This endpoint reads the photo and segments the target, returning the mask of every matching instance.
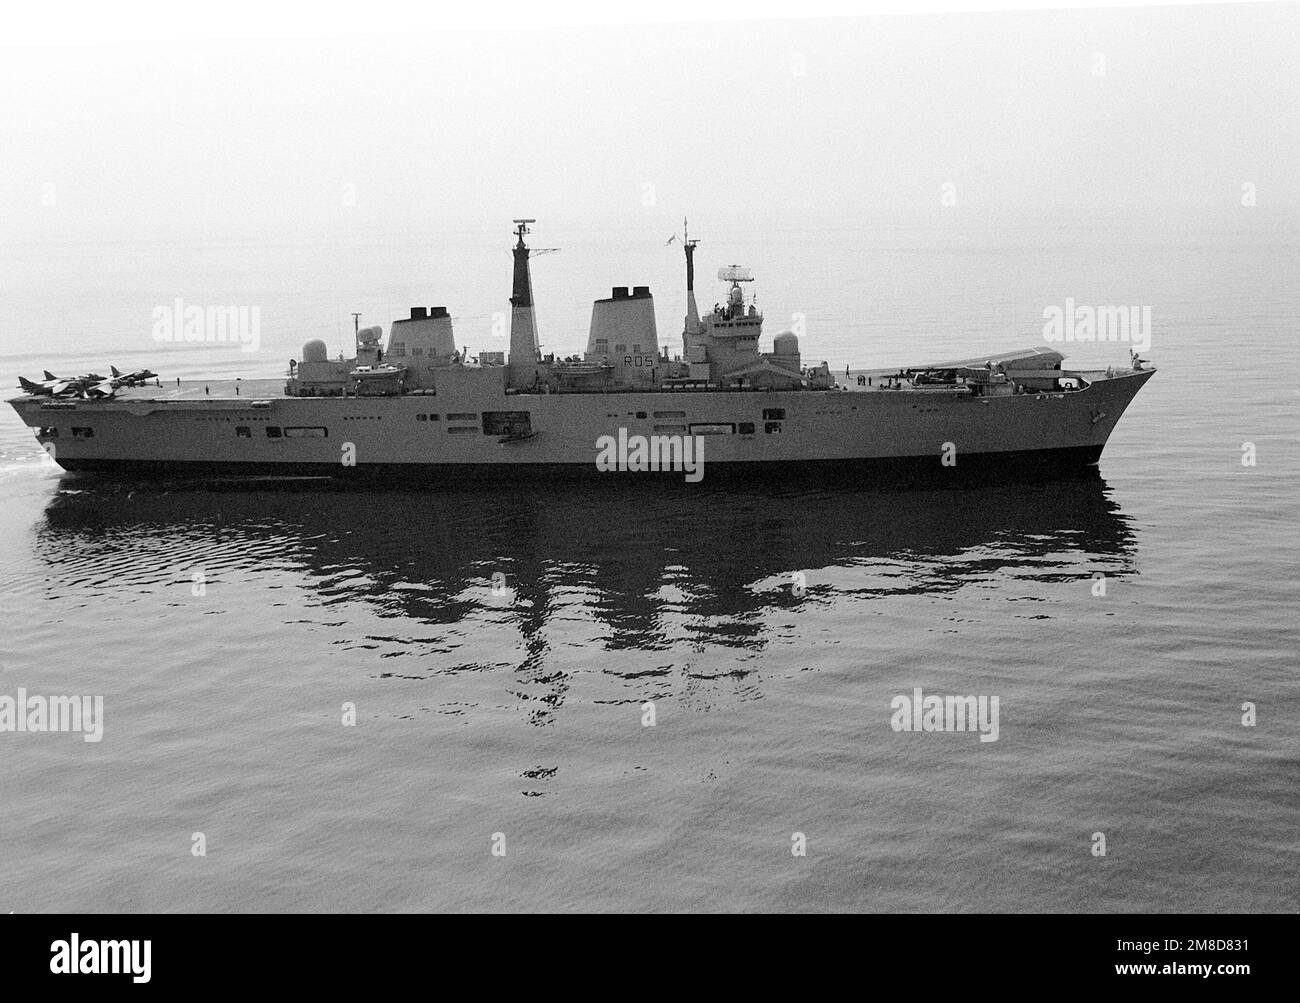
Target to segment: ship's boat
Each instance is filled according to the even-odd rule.
[[[403,392],[406,367],[385,363],[379,363],[371,365],[357,365],[348,372],[349,390],[359,396],[385,396],[398,395]]]

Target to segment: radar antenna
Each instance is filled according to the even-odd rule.
[[[515,232],[518,238],[518,247],[524,248],[523,237],[531,231],[529,224],[536,222],[536,219],[515,219],[513,221],[516,226]],[[555,253],[561,250],[560,248],[525,248],[530,257],[551,253]]]

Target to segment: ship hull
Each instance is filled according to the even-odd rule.
[[[703,444],[702,480],[874,483],[985,480],[1002,477],[1049,476],[1094,465],[1125,408],[1154,370],[1094,378],[1083,390],[973,398],[950,390],[715,391],[591,394],[507,394],[503,386],[466,388],[463,393],[375,398],[305,398],[281,396],[250,400],[251,383],[242,396],[126,395],[115,400],[53,403],[35,397],[10,401],[60,467],[127,478],[252,477],[329,477],[376,486],[389,481],[443,488],[468,483],[650,477],[693,482],[684,470],[602,470],[597,463],[601,442],[680,434]],[[491,431],[498,415],[527,415],[527,436],[501,435]]]

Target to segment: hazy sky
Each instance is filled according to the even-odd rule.
[[[1292,4],[538,29],[292,39],[196,40],[0,48],[0,240],[46,232],[291,229],[336,225],[421,226],[521,215],[633,224],[649,215],[657,227],[687,211],[721,216],[924,219],[942,212],[943,185],[950,182],[960,211],[1002,219],[1049,210],[1086,218],[1107,211],[1221,213],[1239,211],[1242,184],[1255,185],[1260,214],[1295,221],[1300,204],[1300,9]]]

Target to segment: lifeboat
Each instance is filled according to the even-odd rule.
[[[371,365],[359,365],[352,368],[348,375],[349,388],[351,392],[359,396],[384,396],[401,394],[404,388],[405,366],[388,363],[382,363]]]

